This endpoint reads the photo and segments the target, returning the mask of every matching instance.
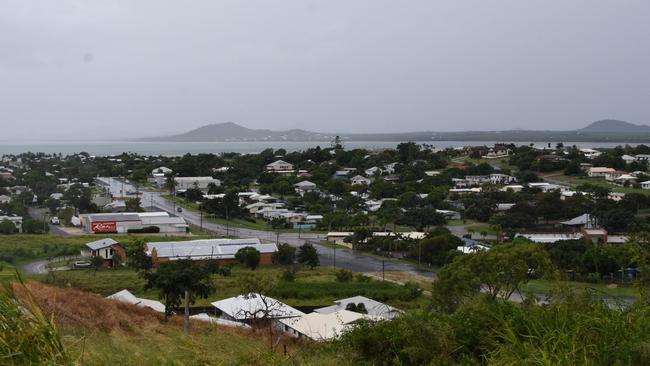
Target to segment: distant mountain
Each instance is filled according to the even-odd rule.
[[[291,141],[305,141],[320,140],[329,141],[334,137],[324,134],[297,129],[282,131],[275,131],[267,129],[253,129],[247,128],[232,122],[221,123],[206,125],[181,134],[170,136],[150,138],[144,139],[151,141],[181,141],[191,142],[226,141],[280,141],[284,140]]]
[[[598,132],[621,133],[636,133],[640,132],[645,133],[650,133],[650,126],[644,125],[638,125],[623,121],[610,119],[600,120],[595,122],[577,131],[590,132]]]
[[[206,125],[181,134],[169,136],[137,139],[141,141],[201,142],[238,141],[319,141],[330,142],[338,135],[344,141],[417,141],[424,142],[447,141],[530,142],[645,142],[650,142],[650,126],[644,125],[639,125],[617,120],[600,120],[592,123],[584,128],[576,130],[558,131],[521,130],[438,132],[429,131],[388,133],[365,133],[361,134],[339,133],[322,133],[296,129],[281,131],[276,131],[268,129],[250,129],[232,122],[221,123]]]

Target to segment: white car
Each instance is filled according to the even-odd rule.
[[[50,221],[51,223],[51,224],[55,225],[59,225],[60,223],[60,221],[58,217],[52,217]]]
[[[75,262],[74,263],[74,268],[87,268],[91,266],[91,263],[87,261],[77,261]]]

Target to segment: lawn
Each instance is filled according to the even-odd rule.
[[[554,175],[549,179],[565,183],[575,187],[576,186],[584,184],[589,184],[595,186],[607,188],[614,192],[629,193],[637,193],[641,194],[650,195],[650,190],[643,190],[645,189],[626,187],[620,186],[610,183],[603,179],[595,178],[587,178],[581,177],[577,178],[564,175]]]
[[[584,290],[588,289],[593,291],[595,295],[609,296],[614,297],[634,297],[638,295],[637,289],[629,285],[616,285],[608,287],[608,285],[599,283],[598,284],[583,282],[560,281],[560,285],[565,285],[575,290]],[[524,286],[523,291],[530,291],[536,293],[547,294],[558,284],[554,282],[545,280],[533,280]]]
[[[410,299],[411,293],[408,288],[394,283],[368,279],[361,281],[354,279],[348,282],[337,282],[336,277],[336,271],[332,268],[318,268],[312,269],[302,269],[297,273],[295,281],[279,281],[276,287],[271,291],[270,295],[293,306],[324,306],[331,305],[334,300],[358,295],[362,295],[403,308],[416,308],[424,305],[426,301],[420,297],[414,300]],[[95,270],[90,269],[55,272],[51,274],[32,277],[38,280],[64,287],[72,287],[106,296],[125,289],[140,297],[157,299],[157,292],[152,290],[144,291],[145,281],[129,268]],[[208,306],[211,302],[240,294],[241,290],[239,285],[243,277],[252,273],[250,269],[239,266],[233,266],[230,276],[215,275],[216,292],[207,299],[197,299],[196,306]],[[279,266],[267,266],[258,268],[255,273],[262,276],[271,276],[279,278],[285,269]]]

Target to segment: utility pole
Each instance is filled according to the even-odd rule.
[[[203,212],[201,208],[201,205],[199,205],[200,217],[200,231],[203,231]]]
[[[385,279],[385,260],[382,260],[382,281],[386,280]]]

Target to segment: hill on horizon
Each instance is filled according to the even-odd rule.
[[[194,142],[279,141],[332,141],[338,134],[343,140],[354,141],[525,141],[588,141],[641,142],[650,141],[650,126],[633,124],[628,122],[612,119],[607,119],[594,122],[581,129],[560,131],[554,130],[530,130],[472,131],[443,132],[427,131],[388,133],[325,133],[296,129],[280,131],[268,129],[251,129],[233,122],[218,123],[205,125],[177,135],[137,139],[143,141]]]
[[[631,123],[624,121],[612,119],[605,119],[594,122],[583,128],[577,131],[592,132],[601,132],[624,133],[631,133],[642,132],[646,133],[650,132],[650,126],[646,125],[639,125]]]

